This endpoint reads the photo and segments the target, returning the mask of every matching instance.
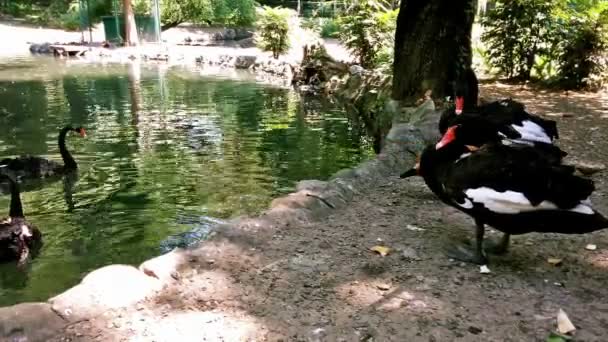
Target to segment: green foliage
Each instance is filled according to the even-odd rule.
[[[497,1],[493,10],[489,11],[482,21],[485,28],[482,39],[488,50],[488,57],[493,65],[499,68],[500,72],[510,77],[525,79],[529,79],[537,55],[550,52],[546,51],[548,43],[554,38],[553,22],[550,14],[556,0],[513,0],[511,1]]]
[[[314,17],[312,18],[307,18],[303,20],[302,27],[313,31],[318,33],[322,38],[339,38],[340,27],[339,23],[336,19],[320,17]]]
[[[297,15],[296,12],[290,9],[278,7],[274,8],[272,7],[264,6],[257,9],[256,34],[256,43],[263,51],[272,51],[274,58],[278,58],[280,54],[283,54],[287,52],[290,46],[289,37],[289,23],[291,18]]]
[[[164,0],[161,4],[161,21],[165,24],[177,24],[187,21],[199,24],[214,24],[234,26],[248,26],[253,24],[255,20],[255,0],[249,0]],[[150,2],[147,0],[137,0],[143,2]],[[141,7],[149,11],[143,4]]]
[[[59,18],[59,26],[67,30],[76,30],[80,29],[80,21],[79,4],[75,3],[70,6],[67,12],[60,15]]]
[[[339,36],[340,26],[338,22],[336,20],[332,19],[328,19],[323,21],[321,28],[320,34],[322,38],[336,38]]]
[[[363,0],[361,1],[354,1],[345,11],[338,21],[340,28],[340,38],[349,50],[358,58],[361,65],[365,68],[373,68],[383,64],[392,64],[394,44],[394,37],[398,10],[391,9],[384,1],[374,0]]]
[[[597,88],[607,79],[608,64],[606,52],[608,45],[608,2],[586,2],[580,2],[575,6],[568,6],[558,12],[558,18],[568,29],[563,31],[559,41],[560,53],[557,59],[559,69],[558,82],[561,86],[567,89],[576,89],[588,87]]]
[[[256,14],[255,9],[256,4],[254,0],[212,0],[214,17],[214,22],[237,26],[245,26],[252,25],[255,21]]]
[[[482,22],[485,28],[482,38],[486,48],[486,56],[491,64],[498,68],[499,72],[507,77],[527,80],[534,76],[540,79],[554,81],[566,88],[580,88],[599,85],[605,77],[606,69],[606,58],[605,51],[608,46],[608,2],[593,0],[504,0],[496,2],[495,7],[487,13]]]
[[[199,24],[239,26],[251,26],[255,21],[255,0],[160,0],[162,25],[174,26],[187,21]],[[11,1],[6,8],[0,8],[4,12],[17,17],[26,17],[37,24],[68,29],[78,29],[80,25],[79,0],[60,0],[50,2],[50,5],[41,1]],[[100,22],[101,16],[113,14],[113,0],[89,0],[92,23]],[[151,0],[132,0],[134,13],[142,15],[148,15],[152,13]],[[117,1],[120,7],[118,11],[122,13],[122,1]]]

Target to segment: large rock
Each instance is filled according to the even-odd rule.
[[[91,318],[99,315],[110,309],[125,307],[152,296],[161,289],[162,284],[159,279],[145,274],[134,267],[125,265],[110,265],[91,272],[84,278],[80,284],[49,300],[54,311],[69,321],[74,321]]]
[[[0,308],[0,341],[45,341],[49,340],[60,332],[64,328],[67,323],[51,309],[51,305],[46,303],[24,303],[8,307]]]
[[[52,53],[51,49],[50,48],[51,43],[45,43],[41,44],[31,44],[29,48],[30,52],[34,54],[48,54]]]
[[[237,41],[238,45],[242,48],[251,48],[256,46],[255,39],[252,37],[249,38],[241,39]]]
[[[256,56],[237,56],[234,64],[235,68],[240,69],[248,69],[253,66],[256,62],[257,58]]]
[[[242,40],[251,38],[254,36],[254,32],[251,30],[241,28],[237,28],[235,31],[235,35],[234,40]]]

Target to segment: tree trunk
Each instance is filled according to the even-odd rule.
[[[472,27],[477,7],[477,0],[452,0],[448,1],[438,0],[402,0],[399,15],[398,14],[395,42],[395,59],[393,71],[393,97],[405,104],[411,104],[423,96],[426,90],[432,90],[433,98],[442,98],[453,95],[452,82],[458,77],[465,74],[471,66],[472,61],[471,38]]]
[[[136,25],[135,18],[132,6],[132,0],[123,0],[123,7],[125,26],[125,46],[139,45],[137,44],[139,43]]]

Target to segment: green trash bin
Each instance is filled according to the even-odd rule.
[[[105,40],[108,41],[120,44],[124,41],[125,33],[124,15],[120,14],[118,17],[112,16],[103,16],[102,19],[104,27]],[[157,42],[158,40],[156,34],[154,17],[148,16],[140,16],[136,15],[135,17],[136,27],[140,41]],[[116,31],[120,29],[120,32]]]

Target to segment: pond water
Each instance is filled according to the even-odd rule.
[[[181,67],[122,65],[92,65],[42,58],[0,60],[0,158],[27,153],[60,160],[57,144],[58,129],[67,124],[86,127],[88,136],[84,139],[75,134],[68,136],[67,144],[79,165],[78,180],[67,194],[62,180],[22,193],[25,215],[44,233],[44,245],[40,253],[25,270],[18,270],[12,265],[0,265],[0,306],[29,301],[44,300],[78,283],[88,271],[110,263],[137,264],[161,252],[161,245],[168,237],[197,228],[212,226],[214,222],[243,214],[255,214],[266,208],[273,198],[292,190],[297,181],[304,179],[326,179],[340,169],[355,165],[373,154],[371,146],[347,120],[341,110],[308,99],[304,100],[294,91],[255,83],[248,77],[238,80],[221,77],[202,76],[200,70]],[[0,210],[8,214],[9,195],[0,196]]]

